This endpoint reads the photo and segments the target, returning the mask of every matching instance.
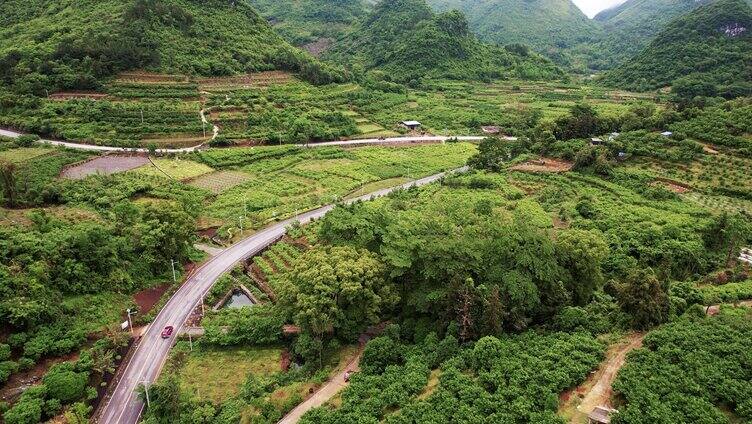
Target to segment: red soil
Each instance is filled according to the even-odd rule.
[[[510,169],[516,171],[540,173],[541,172],[552,172],[550,173],[568,172],[573,168],[574,164],[570,162],[547,158],[541,158],[540,160],[527,162],[513,167]]]
[[[134,295],[134,300],[138,306],[141,313],[144,314],[149,312],[159,300],[164,293],[170,288],[170,284],[163,284],[163,285],[143,290]]]

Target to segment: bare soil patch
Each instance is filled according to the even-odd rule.
[[[329,47],[333,44],[334,40],[330,38],[321,38],[314,41],[306,44],[301,47],[315,57],[320,57],[322,53],[329,49]]]
[[[230,77],[201,78],[197,80],[202,90],[215,88],[214,89],[245,87],[267,87],[274,84],[283,84],[294,80],[294,77],[289,73],[281,71],[268,71],[243,75]]]
[[[627,354],[637,348],[641,347],[645,333],[635,333],[628,336],[608,349],[605,360],[601,364],[598,370],[593,373],[579,386],[560,394],[560,401],[559,414],[573,423],[587,423],[587,415],[598,406],[606,406],[611,407],[612,385],[619,371],[625,363]]]
[[[157,304],[164,293],[170,288],[170,284],[164,284],[159,286],[143,290],[134,294],[133,298],[139,309],[139,312],[143,314],[147,313]]]
[[[539,160],[531,161],[512,167],[511,170],[524,172],[545,173],[558,173],[571,171],[574,165],[572,162],[570,162],[554,159],[546,158],[542,158]]]
[[[658,178],[657,183],[662,185],[669,190],[675,193],[680,194],[686,193],[691,191],[691,187],[676,181],[668,179],[662,178]]]
[[[67,168],[62,171],[60,177],[75,180],[84,178],[91,175],[108,175],[133,169],[150,163],[147,156],[143,155],[131,155],[127,156],[121,155],[106,155],[97,157],[91,160]]]
[[[104,99],[108,97],[108,95],[103,93],[91,92],[80,91],[76,92],[62,92],[50,94],[47,99],[56,100],[64,100],[79,99],[100,100]]]
[[[706,308],[706,314],[709,316],[713,316],[717,315],[720,311],[720,305],[711,305]],[[739,301],[731,303],[734,307],[752,307],[752,300],[748,300],[744,301]]]
[[[116,82],[138,83],[157,83],[161,84],[166,83],[179,83],[187,81],[187,77],[183,75],[160,74],[148,72],[141,72],[136,71],[132,72],[124,72],[120,74],[116,80]]]
[[[705,144],[702,145],[703,148],[703,152],[713,155],[715,155],[719,154],[719,151],[714,148],[713,146]]]

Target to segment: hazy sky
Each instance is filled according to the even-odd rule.
[[[625,0],[573,0],[574,3],[583,10],[584,13],[591,18],[601,11],[624,2]]]

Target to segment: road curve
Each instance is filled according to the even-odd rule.
[[[222,274],[228,271],[238,262],[254,255],[274,242],[285,233],[287,226],[296,221],[303,223],[322,217],[332,209],[335,205],[327,205],[275,224],[260,231],[229,247],[210,259],[193,273],[189,277],[169,300],[144,333],[139,344],[124,371],[108,402],[99,417],[98,422],[104,424],[133,424],[137,423],[144,406],[135,391],[142,382],[152,383],[157,379],[171,347],[175,340],[174,336],[167,340],[161,339],[161,330],[168,325],[176,326],[175,334],[179,334],[185,321],[193,309],[198,305],[214,283]],[[440,173],[395,187],[384,189],[346,201],[348,204],[360,201],[365,201],[383,196],[397,189],[424,185],[437,181],[449,173],[462,172],[467,171],[467,166],[454,170]]]
[[[351,146],[364,145],[374,145],[395,143],[426,142],[441,142],[452,139],[460,141],[479,141],[485,138],[481,136],[400,136],[400,137],[360,139],[302,144],[298,144],[299,147]],[[145,148],[132,148],[94,145],[54,140],[40,140],[41,143],[73,149],[103,152],[131,152],[146,153],[150,151]],[[168,154],[179,153],[190,153],[198,150],[204,145],[202,144],[196,146],[176,149],[156,149],[156,153],[164,153]],[[0,129],[0,136],[15,138],[19,137],[24,134],[15,131]],[[215,137],[218,132],[218,128],[214,127]],[[509,140],[514,140],[517,138],[511,137],[504,137]]]

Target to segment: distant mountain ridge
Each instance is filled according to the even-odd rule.
[[[521,46],[514,46],[506,49],[481,43],[469,30],[468,23],[463,14],[457,11],[435,14],[423,0],[381,0],[357,28],[329,51],[324,57],[331,60],[348,63],[356,67],[362,67],[366,70],[381,70],[392,80],[405,82],[422,78],[485,79],[510,77],[521,78],[558,78],[563,76],[562,71],[549,61]]]
[[[671,21],[640,54],[607,74],[603,82],[631,89],[645,90],[674,85],[674,90],[692,92],[697,95],[734,97],[740,95],[752,94],[752,7],[743,0],[716,0],[697,8],[690,12]]]
[[[323,64],[287,43],[244,1],[208,0],[58,0],[54,2],[39,0],[5,0],[0,3],[0,84],[11,86],[18,92],[42,94],[47,90],[96,88],[102,79],[124,70],[141,69],[157,72],[212,76],[230,75],[264,70],[281,69],[298,72],[313,82],[329,82],[342,79],[344,74],[330,66]]]
[[[562,52],[578,44],[599,37],[600,29],[570,0],[428,0],[429,5],[435,10],[440,12],[456,9],[461,11],[466,15],[471,28],[482,41],[503,45],[517,43],[523,43],[551,58],[560,64],[567,64],[569,60]]]
[[[624,3],[611,9],[600,12],[594,19],[603,29],[603,36],[596,44],[589,64],[592,69],[609,69],[627,60],[638,53],[649,44],[652,40],[670,21],[714,0],[628,0]]]

